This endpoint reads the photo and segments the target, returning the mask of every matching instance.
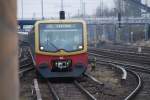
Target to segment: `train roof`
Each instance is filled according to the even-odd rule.
[[[36,24],[43,23],[75,23],[79,22],[80,23],[85,23],[85,21],[81,20],[72,19],[74,20],[70,19],[72,20],[42,20],[36,21]]]

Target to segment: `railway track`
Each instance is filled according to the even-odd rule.
[[[95,53],[99,55],[99,58],[101,56],[103,58],[108,58],[112,59],[125,61],[138,63],[143,64],[148,64],[146,65],[150,64],[150,56],[146,55],[144,56],[139,54],[135,54],[124,52],[119,52],[107,50],[97,49],[89,49],[90,52],[88,53],[93,53],[94,54]]]
[[[144,47],[143,45],[143,51],[147,53],[150,53],[150,47]]]
[[[117,53],[121,54],[121,53],[125,54],[129,55],[127,54],[135,55],[143,57],[149,57],[150,55],[150,53],[148,53],[140,52],[142,53],[136,52],[127,51],[123,50],[125,51],[118,49],[119,50],[114,49],[116,50],[112,49],[108,49],[94,48],[89,48],[89,50],[102,51],[110,52]]]
[[[58,84],[54,83],[50,83],[49,81],[48,85],[49,83],[49,86],[54,98],[57,100],[88,100],[86,99],[91,98],[91,100],[95,100],[95,98],[92,98],[90,94],[86,93],[88,92],[82,93],[81,89],[82,90],[84,90],[80,88],[80,89],[76,87],[75,82],[67,83],[56,83]]]
[[[35,65],[30,49],[27,47],[23,47],[20,49],[19,58],[19,73],[20,77],[22,77],[24,73],[28,72],[29,71],[34,69],[34,65]]]
[[[50,100],[52,98],[58,100],[88,100],[86,99],[95,100],[106,100],[114,98],[114,100],[118,100],[120,99],[115,99],[116,97],[117,96],[111,93],[106,92],[107,91],[103,89],[104,86],[105,85],[94,78],[92,78],[87,75],[84,78],[86,79],[78,80],[74,81],[70,83],[56,83],[58,84],[48,81],[45,82],[47,83],[42,83],[42,87],[41,85],[38,86],[39,81],[35,79],[34,82],[35,91],[34,94],[35,96],[33,97],[37,99],[35,100]],[[27,51],[30,49],[25,49],[25,56],[30,58],[30,59],[26,58],[23,58],[25,59],[21,61],[27,61],[26,64],[21,66],[20,69],[28,66],[32,66],[34,63],[35,62],[29,63],[28,61],[30,60],[31,62],[32,58],[33,57],[30,57],[30,51]],[[135,93],[131,93],[131,94],[127,96],[125,100],[129,100],[127,99],[133,96],[132,95]],[[22,72],[21,71],[19,72],[20,74],[25,72],[28,71],[28,70],[26,70]],[[29,70],[33,70],[31,69],[33,68],[29,69]],[[135,91],[137,91],[136,89]],[[26,56],[27,55],[29,56]]]
[[[150,88],[149,84],[150,80],[150,69],[149,68],[145,68],[141,66],[136,65],[128,63],[125,63],[118,61],[110,59],[104,59],[106,58],[102,59],[104,58],[100,58],[97,60],[101,62],[101,63],[105,62],[106,63],[111,63],[115,64],[123,66],[122,67],[127,69],[136,71],[136,73],[137,73],[141,76],[143,83],[142,87],[139,92],[138,95],[137,95],[132,99],[135,100],[149,100],[150,96],[149,94],[150,90],[149,92]],[[97,55],[93,55],[95,56],[99,57],[97,56],[100,54],[95,54]]]
[[[92,76],[88,74],[84,74],[86,75],[82,78],[75,80],[71,82],[61,82],[59,81],[58,83],[47,80],[46,81],[41,83],[36,79],[34,79],[34,94],[36,98],[36,100],[49,100],[50,98],[54,100],[123,100],[119,97],[124,98],[124,100],[128,100],[134,96],[139,89],[141,85],[141,80],[139,76],[135,73],[131,71],[130,72],[131,74],[136,77],[138,83],[134,90],[133,88],[127,96],[121,96],[116,94],[111,91],[107,90],[109,89],[105,87],[105,84],[99,81]],[[130,83],[129,85],[131,85]]]
[[[114,94],[106,89],[107,88],[102,88],[106,85],[101,82],[100,82],[94,78],[89,76],[86,74],[84,77],[84,79],[79,79],[75,81],[71,82],[63,83],[65,82],[60,82],[56,83],[49,81],[43,82],[39,82],[39,80],[35,79],[34,82],[34,87],[35,91],[33,92],[35,100],[51,100],[52,98],[56,100],[88,100],[108,100],[114,98],[114,100],[122,100],[120,99],[116,99],[118,95]],[[129,94],[131,95],[126,96],[126,98],[128,98],[132,97],[134,93]],[[123,100],[127,100],[129,99],[125,99]]]
[[[125,69],[127,73],[127,77],[125,78],[121,78],[122,83],[120,83],[124,85],[123,86],[127,88],[131,88],[131,87],[133,88],[127,91],[131,91],[127,93],[129,94],[124,95],[124,98],[119,99],[122,100],[129,100],[133,98],[137,95],[141,88],[142,84],[142,80],[140,76],[135,72],[131,70],[127,69]],[[98,61],[97,64],[106,65],[115,66],[119,66],[123,68],[123,69],[125,68],[121,65],[118,65],[113,63],[103,62]],[[114,98],[113,100],[118,100]],[[110,98],[106,99],[106,100],[110,100],[108,99]],[[133,82],[136,81],[135,83]]]
[[[107,44],[103,44],[105,45],[100,45],[98,48],[102,49],[113,50],[125,52],[129,52],[138,53],[138,48],[141,47],[141,53],[146,54],[150,54],[150,47],[142,46],[126,45],[121,45]]]
[[[52,82],[48,80],[47,80],[45,84],[48,86],[48,91],[49,89],[48,95],[50,95],[46,97],[47,99],[43,99],[41,98],[45,98],[45,97],[41,95],[44,95],[42,91],[40,94],[39,90],[43,91],[42,88],[43,90],[42,86],[39,86],[39,89],[36,89],[37,86],[38,80],[36,79],[37,82],[33,82],[37,84],[33,85],[35,86],[36,94],[36,99],[39,100],[48,100],[48,97],[49,98],[53,98],[55,100],[99,100],[95,98],[96,97],[92,95],[94,94],[92,94],[86,89],[82,86],[81,85],[81,81],[77,80],[79,81],[74,80],[69,82]],[[96,86],[100,85],[102,88],[103,84],[92,77],[86,76],[87,77],[91,78],[91,80],[92,80],[98,85]]]
[[[101,62],[110,63],[120,65],[124,67],[124,68],[128,68],[132,70],[136,70],[137,71],[146,73],[150,74],[150,70],[149,66],[145,65],[142,66],[141,64],[128,62],[120,60],[113,59],[108,57],[106,57],[100,54],[94,53],[88,53],[91,55],[98,57],[98,60]]]

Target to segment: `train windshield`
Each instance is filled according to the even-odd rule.
[[[68,50],[68,52],[73,51],[79,51],[83,49],[83,24],[81,23],[67,23],[69,24],[65,23],[63,24],[57,23],[59,24],[40,24],[39,27],[40,46],[40,50],[42,51],[51,52],[56,52],[60,50],[63,50],[67,52]]]

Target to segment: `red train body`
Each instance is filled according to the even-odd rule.
[[[43,75],[41,76],[50,77],[79,77],[79,73],[80,75],[86,71],[87,67],[87,62],[88,64],[87,57],[87,53],[83,53],[83,54],[74,55],[70,56],[49,56],[41,55],[37,54],[35,58],[36,64],[36,69]],[[70,65],[67,69],[61,68],[59,69],[55,68],[54,63],[54,61],[66,61],[69,60],[71,61],[71,67]]]

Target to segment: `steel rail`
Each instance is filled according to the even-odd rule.
[[[134,77],[135,75],[138,82],[138,84],[136,88],[123,100],[129,100],[135,96],[141,88],[142,84],[142,80],[140,76],[136,73],[133,71],[127,69],[127,71],[128,71],[134,75]]]
[[[29,53],[33,62],[33,65],[36,66],[36,63],[33,56],[31,52],[31,50],[28,46]]]
[[[97,79],[90,75],[86,73],[84,73],[84,75],[92,80],[97,83],[101,85],[103,85],[105,84],[101,82],[97,80]]]
[[[90,93],[82,86],[76,81],[74,81],[74,84],[81,90],[92,100],[98,100]]]
[[[123,57],[125,61],[129,61],[130,60],[134,62],[140,61],[138,62],[142,64],[144,63],[149,64],[149,60],[150,58],[140,57],[134,56],[136,55],[132,55],[118,54],[114,54],[112,53],[108,55],[107,51],[106,53],[105,51],[103,56],[103,54],[99,55],[101,54],[95,54],[95,52],[91,52],[88,54],[93,54],[93,55],[105,58],[109,58],[114,59],[115,58],[116,60],[115,56],[119,58],[117,59],[121,58],[119,59],[123,59]],[[142,61],[142,62],[141,63],[141,61]]]
[[[120,62],[109,60],[100,60],[98,61],[110,63],[114,64],[121,65],[126,68],[132,69],[137,71],[142,72],[149,74],[150,74],[150,69],[148,68],[142,68],[141,66],[130,64],[124,63],[124,64]],[[89,53],[89,54],[94,55],[99,57],[103,57],[101,55],[93,53]]]
[[[122,74],[122,80],[126,80],[127,76],[127,72],[123,67],[119,66],[114,63],[111,62],[107,62],[107,64],[109,63],[111,65],[115,68],[116,68],[120,70],[121,70]],[[96,54],[90,53],[90,54],[98,56],[98,54]],[[106,62],[107,61],[102,60],[104,61],[100,61],[102,62]],[[98,65],[100,62],[96,62]]]
[[[125,70],[126,69],[116,64],[109,62],[107,62],[107,64],[108,64],[114,67],[115,68],[119,69],[122,73],[122,78],[120,79],[125,80],[127,79],[127,71]],[[95,63],[100,64],[102,63],[100,62],[102,62],[106,63],[105,61],[100,61]]]
[[[20,58],[19,61],[21,62],[23,62],[29,59],[26,57],[24,58]]]
[[[138,83],[138,84],[134,90],[123,100],[131,100],[129,99],[133,98],[133,96],[135,96],[138,92],[140,89],[142,85],[142,80],[138,74],[133,71],[130,70],[125,68],[125,70],[126,70],[135,76]],[[108,63],[107,62],[107,64],[108,64]],[[109,62],[109,64],[110,64],[110,63]],[[119,66],[119,65],[118,64],[118,66]],[[120,67],[121,67],[121,66],[120,65]]]
[[[24,74],[23,73],[27,72],[28,71],[29,71],[34,69],[33,65],[32,67],[23,68],[32,64],[34,64],[34,62],[31,52],[29,48],[27,48],[27,52],[28,51],[30,56],[31,56],[33,63],[32,62],[25,64],[21,66],[20,67],[19,73],[20,77]]]
[[[34,67],[28,67],[30,68],[26,68],[24,69],[19,71],[19,75],[20,75],[26,72],[34,69]]]
[[[88,49],[93,51],[90,52],[97,51],[97,52],[101,51],[105,53],[108,53],[121,55],[125,55],[134,56],[132,57],[138,56],[140,58],[148,58],[150,55],[150,54],[142,53],[137,53],[127,52],[115,50],[101,49],[96,50],[94,49]]]
[[[47,80],[48,86],[50,89],[55,100],[60,100],[60,98],[57,94],[51,83]]]
[[[142,80],[141,77],[138,74],[133,71],[130,70],[126,68],[125,68],[128,72],[132,73],[133,75],[136,76],[136,79],[138,81],[138,84],[136,88],[124,100],[130,100],[133,96],[135,96],[138,92],[139,91],[142,85]],[[114,64],[113,62],[110,62],[110,61],[101,61],[107,63],[107,64],[109,63],[109,64],[111,63]],[[120,64],[123,65],[123,64],[120,63],[118,64],[118,67]],[[123,68],[124,66],[122,66]],[[115,63],[116,64],[116,63]],[[121,66],[120,66],[121,67]]]
[[[34,79],[34,87],[36,95],[36,99],[38,100],[42,100],[41,94],[40,91],[38,84],[38,83],[37,79]]]
[[[126,80],[127,78],[127,71],[122,67],[115,64],[108,63],[110,64],[114,67],[122,71],[122,80]]]
[[[22,55],[22,48],[19,48],[19,56],[18,54],[19,58],[20,59]]]
[[[100,51],[104,51],[113,52],[120,53],[133,54],[145,56],[150,56],[150,54],[148,53],[140,52],[142,53],[128,51],[124,51],[111,49],[97,48],[87,48],[90,50]],[[95,50],[96,49],[98,50]]]
[[[22,69],[26,66],[32,65],[34,63],[31,62],[20,66],[19,68]]]

